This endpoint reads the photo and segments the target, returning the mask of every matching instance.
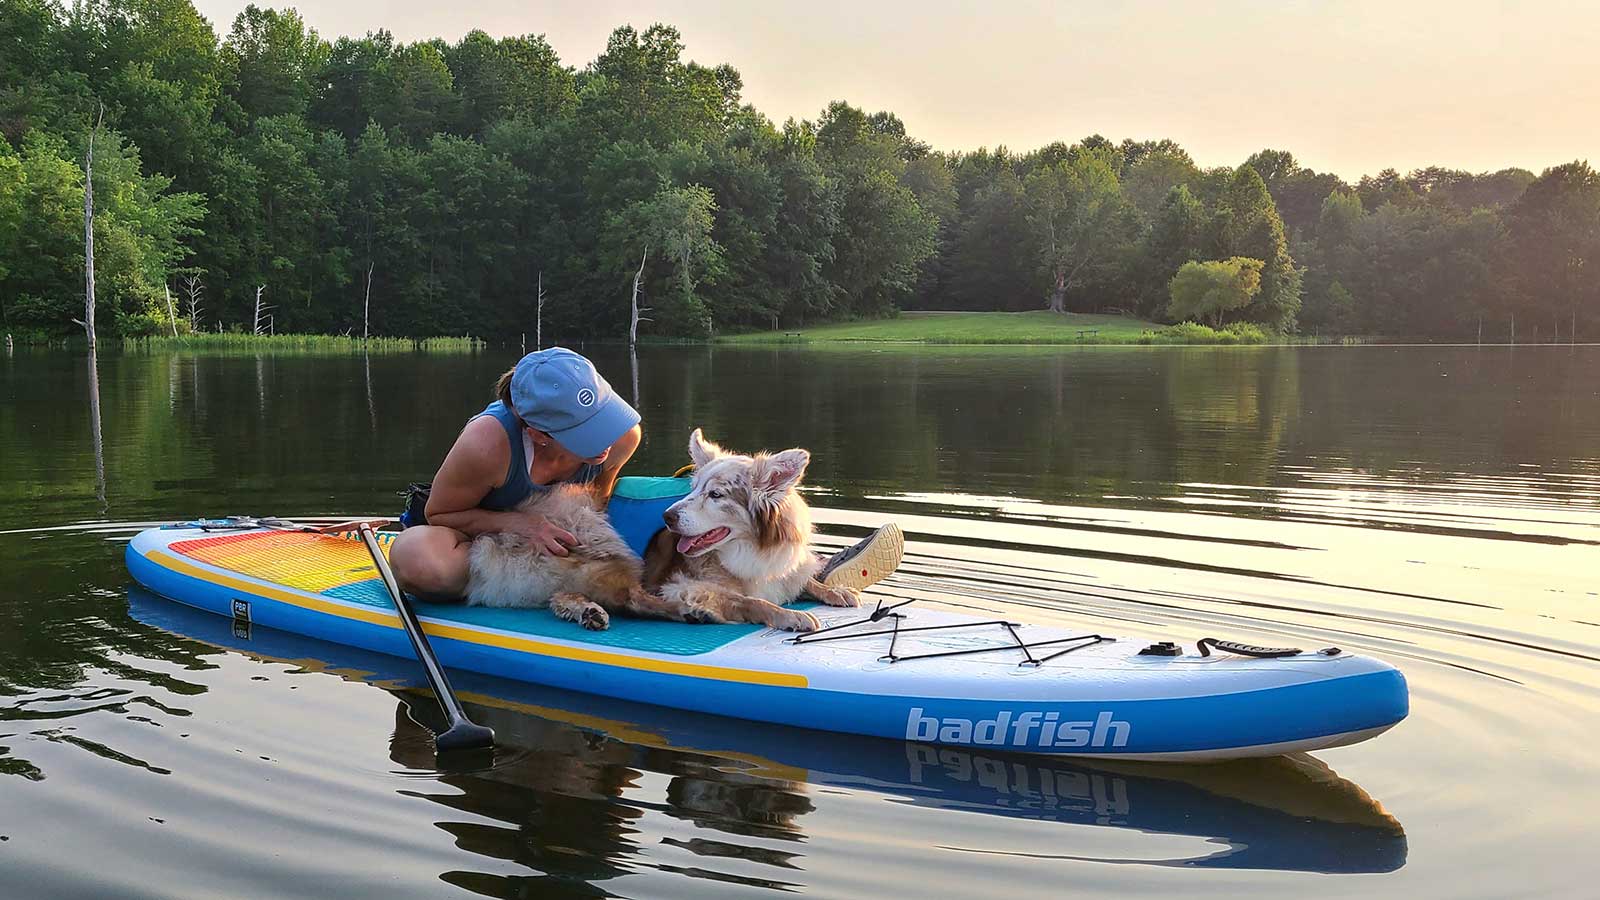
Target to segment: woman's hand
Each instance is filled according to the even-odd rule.
[[[553,556],[563,557],[568,555],[569,548],[577,546],[578,540],[573,534],[555,525],[545,518],[533,513],[516,515],[517,526],[515,532],[524,536],[536,547],[540,547]]]

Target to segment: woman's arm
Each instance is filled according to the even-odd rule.
[[[429,524],[452,528],[470,537],[489,532],[521,533],[558,557],[567,555],[567,549],[578,542],[573,535],[536,515],[513,511],[500,512],[481,509],[477,505],[487,493],[501,484],[511,458],[504,431],[494,418],[484,416],[474,420],[465,427],[435,475],[425,514]]]
[[[602,502],[610,499],[621,470],[638,448],[642,438],[642,430],[639,425],[635,425],[612,445],[600,472],[592,482],[592,489]]]

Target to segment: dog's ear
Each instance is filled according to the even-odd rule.
[[[725,455],[725,451],[718,445],[703,438],[701,429],[697,428],[690,434],[689,447],[691,459],[696,467],[703,467],[716,458]]]
[[[759,497],[773,501],[781,500],[800,480],[810,460],[810,455],[807,450],[795,448],[760,458],[756,462],[752,477],[752,493]]]

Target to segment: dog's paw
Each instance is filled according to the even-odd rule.
[[[592,604],[581,611],[580,623],[584,628],[595,631],[606,630],[609,626],[609,615],[603,608]]]
[[[779,608],[778,612],[768,624],[772,627],[787,631],[804,632],[813,632],[820,628],[820,621],[809,612]]]
[[[705,607],[697,605],[690,605],[683,613],[684,621],[691,624],[723,624],[726,620]]]
[[[817,599],[828,605],[838,607],[858,607],[861,601],[858,592],[849,588],[840,586],[828,587],[821,591],[816,593]]]

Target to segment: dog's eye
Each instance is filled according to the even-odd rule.
[[[722,499],[724,495],[723,491],[716,490],[712,490],[707,493],[707,498],[714,500]]]

